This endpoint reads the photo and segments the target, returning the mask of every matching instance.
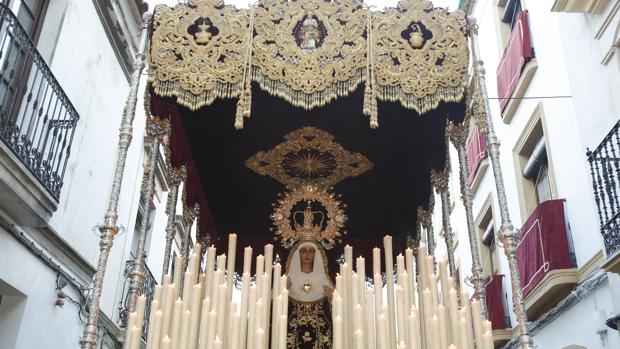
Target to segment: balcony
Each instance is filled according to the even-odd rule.
[[[504,275],[499,274],[491,276],[486,286],[486,303],[489,321],[492,323],[492,332],[495,349],[501,347],[512,338],[512,330],[509,325],[510,323],[510,318],[506,315],[504,301],[504,290],[503,285]]]
[[[468,159],[468,168],[469,172],[468,183],[474,192],[475,192],[488,165],[487,154],[487,145],[485,136],[480,132],[479,128],[476,124],[471,130],[466,143],[466,148]]]
[[[531,43],[527,11],[522,11],[518,16],[510,35],[508,43],[504,51],[497,69],[497,86],[499,101],[503,120],[506,124],[510,122],[519,104],[521,96],[523,97],[532,78],[537,68],[537,64],[533,54]]]
[[[144,266],[144,279],[139,291],[138,294],[146,296],[146,304],[144,318],[144,324],[141,335],[142,339],[146,342],[149,324],[151,302],[153,299],[155,287],[157,282],[146,264]],[[118,322],[121,327],[126,327],[129,313],[128,307],[129,305],[129,296],[130,286],[135,264],[135,260],[127,260],[124,274],[126,279],[123,291],[123,296],[119,304],[119,317]]]
[[[522,227],[520,241],[518,245],[519,271],[521,279],[527,316],[533,320],[554,306],[562,299],[568,295],[579,279],[567,227],[564,211],[564,200],[549,200],[539,204]]]
[[[603,12],[608,4],[608,0],[555,0],[552,7],[551,11],[556,12],[579,13],[584,13],[599,14]]]
[[[30,225],[45,222],[56,209],[79,115],[14,14],[5,6],[0,4],[0,204],[1,208],[9,213],[19,224]]]
[[[620,121],[618,121],[608,134],[604,138],[597,148],[593,151],[588,150],[587,154],[593,180],[592,184],[599,215],[602,236],[604,242],[607,259],[603,266],[605,270],[620,274],[620,199],[619,195],[620,191]]]

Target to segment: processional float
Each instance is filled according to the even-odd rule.
[[[290,281],[277,261],[279,254],[309,240],[333,256],[341,255],[341,264],[329,267],[332,273],[338,271],[330,304],[333,333],[330,344],[334,348],[485,348],[493,348],[490,323],[483,318],[483,303],[456,289],[453,260],[448,277],[447,262],[435,263],[432,247],[412,246],[393,258],[393,237],[399,248],[406,246],[407,235],[385,236],[382,240],[384,251],[367,246],[355,248],[364,255],[373,256],[371,269],[362,256],[353,261],[353,246],[377,242],[366,237],[356,239],[344,230],[348,220],[347,210],[333,190],[342,180],[374,171],[371,159],[343,148],[328,131],[317,127],[303,126],[287,134],[283,143],[245,158],[246,170],[277,180],[287,190],[275,203],[270,217],[274,232],[256,237],[238,236],[256,249],[261,241],[276,240],[275,245],[265,244],[263,254],[256,257],[252,274],[252,247],[244,248],[242,269],[238,271],[237,234],[219,237],[202,185],[201,170],[188,138],[188,118],[209,117],[234,110],[234,127],[241,131],[250,115],[261,114],[260,96],[267,95],[283,99],[299,114],[320,110],[350,96],[361,95],[359,113],[369,118],[370,128],[379,128],[379,108],[396,117],[438,119],[443,146],[440,159],[424,163],[427,182],[432,169],[438,183],[447,177],[446,128],[465,124],[465,90],[468,68],[467,24],[463,13],[434,8],[429,1],[408,0],[383,11],[372,11],[360,1],[284,0],[262,1],[248,9],[237,9],[215,0],[190,0],[173,8],[158,5],[152,19],[146,109],[151,116],[146,127],[152,150],[165,143],[169,178],[175,197],[181,183],[185,223],[196,221],[201,242],[190,249],[187,236],[183,242],[182,255],[175,258],[173,271],[169,267],[174,221],[169,221],[164,276],[151,301],[136,294],[139,277],[132,280],[133,300],[130,305],[125,348],[139,348],[144,324],[148,321],[147,348],[290,348],[288,329]],[[145,193],[152,196],[155,157],[152,153],[145,174]],[[176,197],[169,201],[168,211],[174,212]],[[218,256],[216,246],[206,247],[211,242],[227,253]]]

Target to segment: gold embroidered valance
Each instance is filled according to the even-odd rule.
[[[149,80],[156,94],[176,97],[178,103],[194,110],[210,104],[217,98],[239,98],[235,127],[242,128],[244,118],[250,114],[252,80],[270,94],[283,98],[295,106],[311,109],[325,104],[340,96],[346,96],[364,82],[364,114],[371,117],[371,126],[377,127],[377,100],[400,102],[403,106],[423,114],[436,108],[442,102],[460,101],[463,95],[468,63],[468,53],[465,16],[461,10],[451,13],[441,8],[434,8],[429,0],[404,0],[397,7],[380,12],[371,11],[359,0],[264,0],[247,10],[227,6],[220,0],[190,0],[173,8],[161,5],[155,9],[149,61]]]

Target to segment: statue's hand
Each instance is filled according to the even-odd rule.
[[[333,296],[334,289],[327,285],[324,285],[323,287],[324,293],[324,295],[331,303]]]

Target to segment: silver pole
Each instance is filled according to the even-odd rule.
[[[519,233],[511,223],[500,162],[499,142],[494,129],[486,85],[484,64],[479,55],[477,32],[477,26],[474,18],[470,18],[471,27],[470,32],[472,51],[475,69],[474,73],[478,78],[477,82],[479,95],[475,95],[480,105],[478,109],[482,115],[476,115],[481,124],[480,130],[487,135],[487,147],[493,170],[495,181],[501,220],[501,226],[499,234],[499,239],[503,246],[505,254],[508,260],[512,287],[513,309],[515,313],[520,339],[520,348],[525,349],[533,349],[533,342],[527,327],[527,320],[518,265],[517,252]]]
[[[449,183],[449,174],[450,176],[449,167],[440,172],[436,171],[431,171],[431,180],[435,188],[436,192],[440,195],[442,208],[442,215],[443,237],[445,241],[447,251],[450,276],[455,277],[456,269],[454,255],[454,234],[451,228],[450,219],[450,208]]]
[[[117,224],[118,216],[117,209],[128,149],[131,142],[133,129],[132,124],[134,119],[137,100],[137,95],[141,74],[145,66],[145,55],[148,36],[148,29],[150,21],[150,14],[145,14],[143,19],[142,34],[138,52],[135,57],[129,91],[122,117],[111,191],[106,212],[104,216],[104,223],[99,225],[100,237],[100,253],[96,272],[91,283],[87,307],[88,317],[83,330],[83,336],[80,340],[81,349],[95,349],[97,344],[97,327],[101,294],[109,253],[112,247],[114,238],[120,229]]]

